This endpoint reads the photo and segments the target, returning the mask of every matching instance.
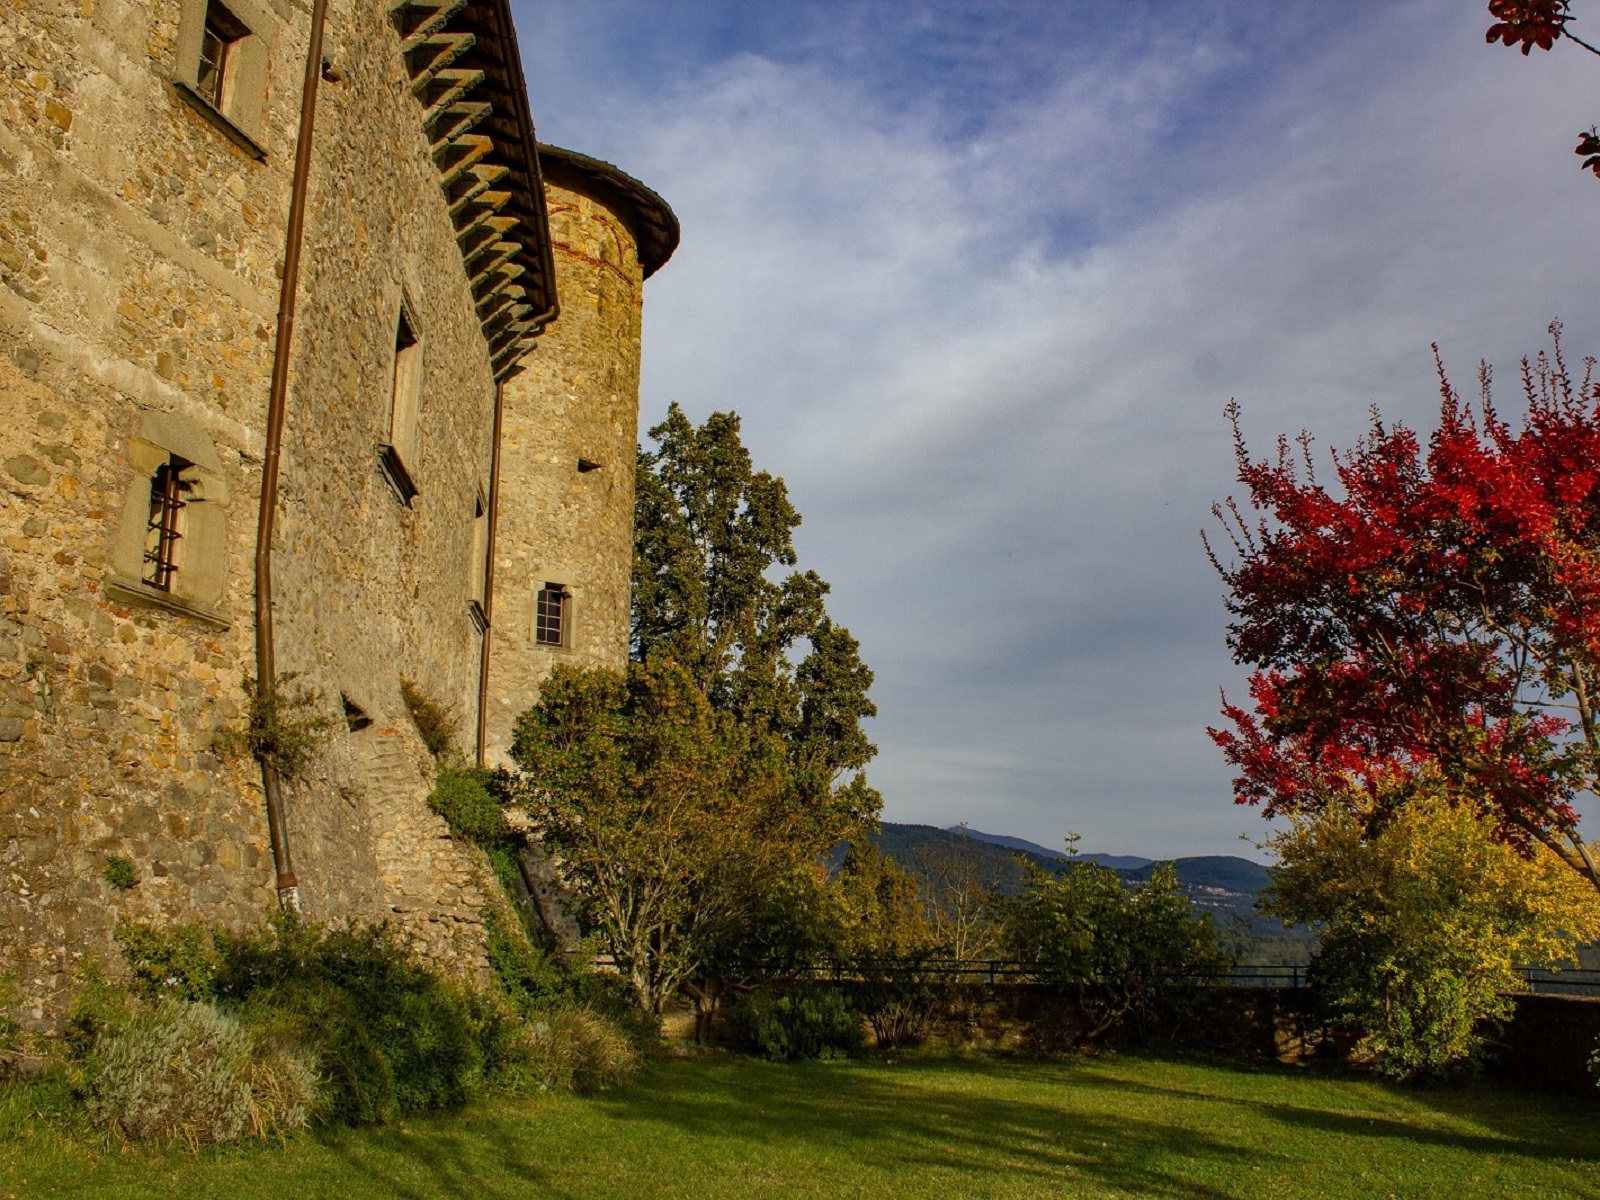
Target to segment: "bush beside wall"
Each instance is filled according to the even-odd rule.
[[[124,1139],[177,1141],[193,1151],[206,1144],[235,1142],[250,1137],[281,1137],[306,1124],[318,1101],[318,1080],[314,1064],[303,1051],[274,1043],[209,1003],[168,998],[136,1014],[121,1028],[100,1039],[85,1067],[89,1083],[88,1107],[91,1117]]]

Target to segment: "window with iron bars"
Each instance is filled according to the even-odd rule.
[[[558,647],[566,645],[568,605],[570,595],[563,584],[548,582],[537,592],[535,618],[535,642],[539,645]]]
[[[144,582],[164,591],[171,591],[179,566],[179,546],[183,536],[183,510],[187,505],[186,495],[193,486],[182,478],[183,472],[194,464],[172,454],[166,463],[160,465],[151,479],[150,506],[146,537]]]
[[[196,75],[195,90],[216,109],[224,111],[233,80],[230,60],[234,46],[249,34],[249,29],[221,4],[209,3],[206,10]]]

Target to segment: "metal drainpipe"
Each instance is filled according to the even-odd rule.
[[[322,52],[327,0],[313,0],[310,34],[293,173],[267,421],[255,560],[255,594],[257,689],[274,689],[276,680],[272,614],[272,549],[294,317],[315,126],[316,107],[323,60]],[[299,890],[292,862],[279,775],[273,762],[263,759],[261,765],[279,908],[299,912]]]
[[[491,648],[500,473],[504,382],[497,380],[495,390],[490,487],[488,501],[486,551],[483,606],[484,624],[481,649],[476,738],[476,761],[479,767],[486,766],[487,713]]]

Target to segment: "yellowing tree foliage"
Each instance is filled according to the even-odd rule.
[[[1394,781],[1384,788],[1408,791],[1409,797],[1379,796],[1369,812],[1335,809],[1296,818],[1292,826],[1268,839],[1281,860],[1262,907],[1290,924],[1322,924],[1322,944],[1313,969],[1333,1008],[1368,1030],[1383,1055],[1382,1070],[1398,1077],[1437,1077],[1473,1059],[1484,1046],[1483,1022],[1508,1018],[1512,1005],[1505,993],[1524,986],[1517,964],[1552,966],[1573,961],[1575,945],[1600,937],[1600,896],[1548,849],[1536,845],[1529,856],[1499,841],[1490,819],[1446,800],[1437,779]]]

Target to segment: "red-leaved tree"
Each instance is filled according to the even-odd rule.
[[[1369,433],[1349,452],[1330,455],[1337,487],[1317,479],[1307,434],[1294,445],[1280,437],[1274,458],[1253,460],[1238,433],[1238,408],[1230,404],[1239,474],[1255,518],[1232,499],[1214,509],[1233,545],[1230,562],[1206,548],[1228,588],[1229,644],[1237,662],[1253,666],[1250,707],[1222,702],[1231,727],[1208,731],[1236,769],[1236,801],[1263,805],[1267,815],[1357,801],[1363,807],[1405,794],[1404,780],[1437,771],[1458,799],[1493,815],[1504,838],[1516,844],[1543,843],[1600,889],[1600,855],[1581,838],[1573,800],[1600,788],[1600,392],[1587,359],[1580,383],[1570,377],[1561,350],[1559,324],[1551,324],[1554,349],[1522,364],[1527,413],[1517,425],[1503,419],[1491,404],[1488,368],[1480,368],[1481,401],[1464,405],[1439,367],[1442,401],[1438,427],[1424,445],[1415,432],[1373,416]]]
[[[1509,47],[1518,47],[1526,57],[1535,46],[1548,52],[1558,40],[1564,39],[1594,54],[1600,55],[1600,50],[1571,31],[1569,23],[1572,19],[1569,0],[1489,0],[1488,10],[1494,21],[1485,34],[1489,44],[1501,43]],[[1581,168],[1600,176],[1600,129],[1593,127],[1580,133],[1575,153],[1585,158]]]

